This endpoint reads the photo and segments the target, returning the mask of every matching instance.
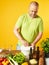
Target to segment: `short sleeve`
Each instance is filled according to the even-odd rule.
[[[16,25],[19,29],[22,25],[23,20],[23,16],[20,16],[17,21],[15,25],[16,28]]]
[[[39,32],[43,32],[43,23],[42,18],[39,24]]]

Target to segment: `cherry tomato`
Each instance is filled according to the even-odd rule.
[[[4,58],[3,62],[4,60],[6,63],[7,59],[8,58]]]
[[[2,58],[0,58],[0,62],[1,62],[5,59]]]

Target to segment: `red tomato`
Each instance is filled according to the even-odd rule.
[[[3,65],[1,61],[0,64],[1,65]]]
[[[4,60],[6,63],[7,59],[8,58],[4,58],[3,62]]]
[[[0,62],[1,62],[5,59],[2,58],[0,58]]]

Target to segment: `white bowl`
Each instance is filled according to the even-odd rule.
[[[33,51],[33,47],[31,46],[30,46],[24,47],[26,46],[21,46],[21,52],[28,58],[30,50],[30,47],[32,47],[32,49]]]

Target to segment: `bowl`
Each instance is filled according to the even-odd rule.
[[[37,65],[37,60],[36,59],[33,59],[29,60],[30,65]]]
[[[30,48],[32,47],[32,51],[33,51],[33,47],[31,46],[26,46],[26,47],[22,45],[21,47],[21,51],[28,59],[29,57]]]

